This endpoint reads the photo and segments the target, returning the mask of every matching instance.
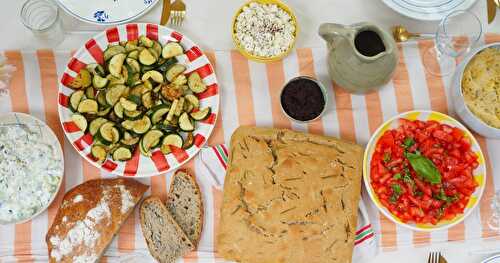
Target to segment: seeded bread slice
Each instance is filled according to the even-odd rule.
[[[203,226],[203,216],[204,212],[203,207],[202,194],[194,176],[183,170],[179,170],[174,174],[170,187],[170,192],[167,199],[166,206],[170,213],[195,246],[197,246],[200,239]]]
[[[190,251],[194,249],[194,246],[174,220],[162,202],[160,198],[152,196],[145,199],[141,206],[140,213],[140,218],[142,231],[151,254],[159,263],[171,263],[175,262],[177,258],[181,257]]]

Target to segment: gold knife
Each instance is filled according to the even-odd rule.
[[[163,4],[161,17],[160,24],[165,26],[169,19],[171,6],[170,0],[163,0]]]
[[[497,8],[495,4],[494,0],[487,0],[487,4],[488,20],[488,24],[492,23],[496,15],[496,8]]]

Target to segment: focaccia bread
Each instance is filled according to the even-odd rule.
[[[104,179],[90,180],[75,187],[66,193],[52,225],[46,236],[50,262],[97,262],[111,242],[113,237],[118,231],[148,188],[148,186],[131,179],[118,178],[116,179]]]
[[[295,132],[288,130],[265,129],[252,127],[239,127],[232,136],[228,169],[225,180],[220,226],[217,235],[217,250],[225,259],[248,263],[286,262],[290,263],[351,262],[357,218],[357,211],[360,194],[362,167],[362,148],[357,145],[334,138]]]

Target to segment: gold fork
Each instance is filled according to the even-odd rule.
[[[186,7],[185,3],[181,0],[176,0],[172,3],[171,8],[171,23],[174,25],[181,26],[185,17],[186,13]]]

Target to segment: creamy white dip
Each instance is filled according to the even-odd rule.
[[[27,125],[0,125],[0,221],[9,222],[20,221],[30,217],[45,207],[49,202],[57,190],[63,169],[63,165],[57,153],[55,146],[44,143],[39,130],[31,130]]]

